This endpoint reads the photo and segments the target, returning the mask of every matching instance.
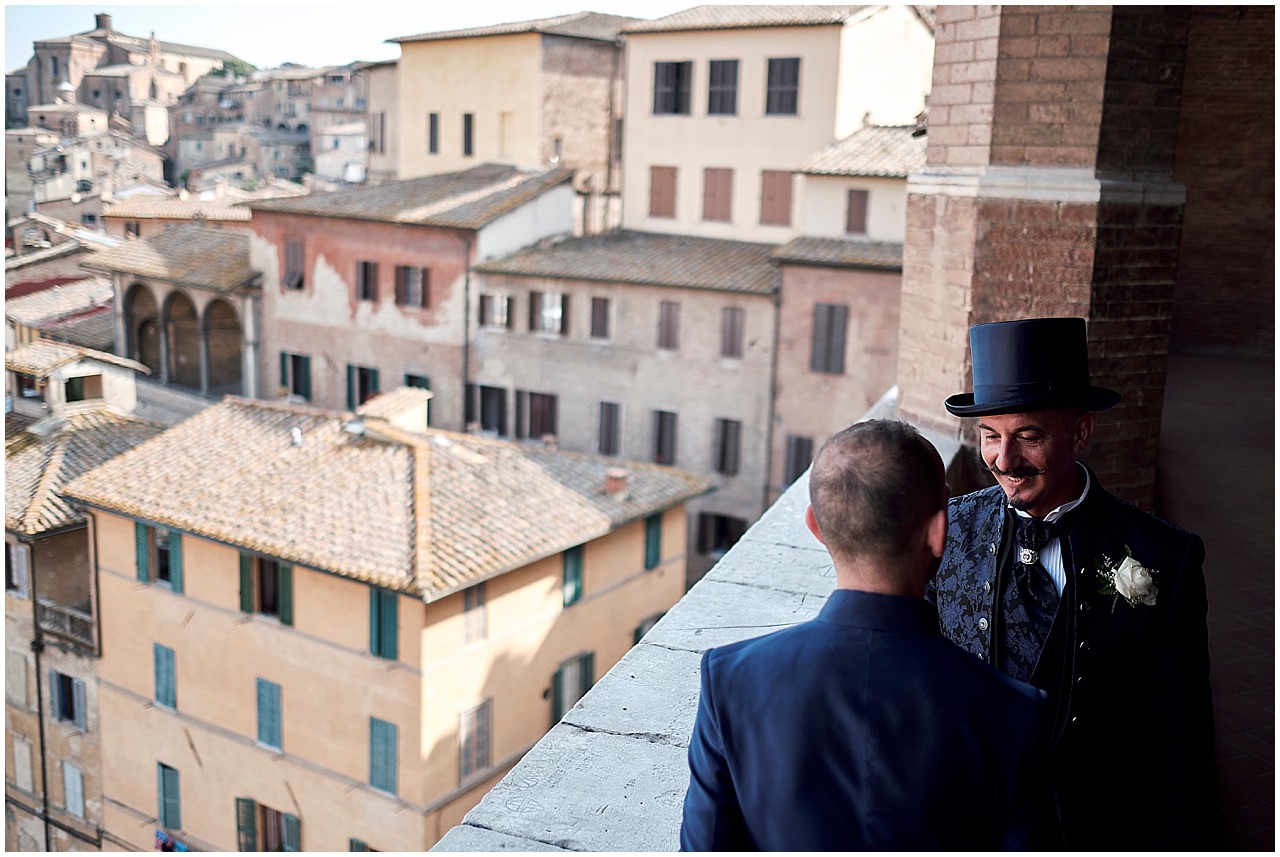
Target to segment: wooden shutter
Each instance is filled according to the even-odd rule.
[[[301,826],[300,819],[294,815],[285,813],[283,816],[283,846],[282,850],[286,852],[297,852],[301,851],[300,843],[301,833],[300,834]]]
[[[135,522],[135,537],[137,572],[137,580],[144,582],[150,582],[149,527],[141,522]]]
[[[249,798],[235,798],[238,848],[239,852],[254,852],[258,851],[256,816],[256,802]]]
[[[182,539],[179,533],[170,530],[169,540],[170,588],[175,593],[183,594],[183,564]]]
[[[297,361],[297,368],[299,377],[296,381],[297,393],[308,401],[312,399],[311,385],[310,362],[309,356],[299,355]]]
[[[828,371],[834,374],[843,374],[845,370],[845,345],[848,311],[847,305],[833,305],[831,309],[830,324],[830,350],[828,356]]]
[[[481,327],[487,326],[492,313],[492,305],[493,297],[490,295],[480,295],[478,307],[478,322]]]
[[[396,593],[370,587],[370,649],[373,654],[388,659],[396,659],[398,652],[398,606]]]
[[[392,794],[396,794],[397,782],[397,725],[370,717],[370,785]]]
[[[287,390],[291,389],[289,367],[290,369],[290,356],[288,352],[280,351],[280,387]]]
[[[84,818],[83,785],[83,778],[81,770],[71,763],[64,761],[62,765],[64,793],[64,806],[69,813],[80,818]]]
[[[609,333],[609,302],[607,298],[593,297],[591,303],[591,336],[595,338],[609,338]]]
[[[181,828],[181,819],[178,771],[163,764],[158,764],[158,788],[160,799],[160,824],[164,827],[177,830]]]
[[[654,568],[661,562],[661,547],[662,517],[660,513],[647,517],[645,523],[645,570]]]
[[[353,365],[347,364],[347,410],[354,410],[358,404],[357,379],[357,368]]]
[[[293,566],[285,563],[277,563],[278,610],[277,615],[282,624],[292,626],[294,619],[293,611],[294,607],[293,588],[292,583],[293,577],[292,572]]]
[[[566,293],[560,295],[561,312],[559,332],[561,336],[568,336],[570,329],[570,299],[568,294]]]
[[[256,679],[258,726],[258,743],[278,749],[282,748],[281,719],[282,714],[280,685],[261,678]]]
[[[564,701],[564,666],[559,667],[552,676],[551,725],[554,727],[559,721],[563,715]]]
[[[255,613],[254,567],[254,558],[248,554],[240,553],[240,611],[246,613]]]
[[[74,724],[81,731],[87,731],[87,711],[86,688],[85,683],[79,679],[73,679],[72,685],[74,708]]]
[[[355,838],[349,838],[349,852],[365,852],[369,851],[369,847],[365,841]]]
[[[536,332],[541,330],[541,316],[542,292],[532,291],[530,297],[528,323],[528,328],[530,332]]]
[[[153,647],[155,691],[155,703],[176,710],[176,684],[174,650],[157,643]]]
[[[869,193],[865,190],[849,190],[846,229],[847,234],[867,234],[867,218]]]
[[[586,693],[594,684],[594,651],[583,654],[581,659],[580,678],[580,697]]]
[[[431,269],[425,267],[420,270],[421,283],[420,298],[420,307],[425,308],[430,305]]]
[[[63,702],[61,698],[61,684],[59,680],[59,673],[53,669],[48,669],[47,671],[49,686],[49,694],[51,711],[55,720],[61,719],[61,713],[63,709]]]

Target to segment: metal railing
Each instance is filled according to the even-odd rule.
[[[37,622],[41,630],[58,636],[87,647],[92,651],[95,647],[96,641],[95,622],[94,617],[78,610],[43,599],[38,599],[36,614]]]

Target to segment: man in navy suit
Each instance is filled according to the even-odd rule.
[[[922,597],[942,553],[946,536],[946,487],[942,463],[935,449],[911,427],[895,421],[872,421],[853,425],[826,441],[811,468],[807,526],[830,552],[838,585],[816,619],[772,634],[707,651],[701,663],[701,698],[689,750],[691,775],[680,838],[682,850],[777,850],[1022,849],[1037,844],[1031,837],[1047,795],[1041,736],[1042,695],[947,642],[939,633],[936,612]]]
[[[1073,850],[1176,850],[1214,847],[1217,803],[1213,759],[1214,725],[1209,681],[1203,541],[1106,492],[1081,458],[1096,426],[1093,413],[1117,404],[1120,393],[1090,384],[1085,322],[1078,318],[1046,318],[977,325],[970,330],[973,391],[948,397],[945,407],[956,416],[976,419],[983,462],[999,484],[949,501],[949,543],[927,597],[936,603],[944,635],[980,658],[1049,693],[1051,763],[1060,831],[1051,846]]]

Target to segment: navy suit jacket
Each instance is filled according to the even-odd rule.
[[[947,641],[939,634],[935,610],[921,599],[837,589],[816,619],[769,635],[709,650],[702,658],[700,702],[689,750],[690,777],[680,838],[682,850],[753,850],[1020,849],[1032,846],[1033,817],[1046,798],[1040,722],[1043,695],[993,669]]]
[[[1067,578],[1052,634],[1030,683],[1048,692],[1051,715],[1050,749],[1062,835],[1058,846],[1074,850],[1133,850],[1214,848],[1217,805],[1213,755],[1214,731],[1209,675],[1202,540],[1106,492],[1091,472],[1091,488],[1082,505],[1072,512],[1061,536]],[[948,540],[940,568],[926,597],[936,603],[943,633],[964,648],[989,661],[997,642],[1001,555],[1009,549],[1005,495],[997,485],[950,501]],[[1123,560],[1127,548],[1143,566],[1156,570],[1157,604],[1133,606],[1104,593],[1094,567],[1100,559]]]

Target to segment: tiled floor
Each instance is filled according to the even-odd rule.
[[[1209,600],[1209,631],[1219,776],[1224,807],[1225,849],[1273,851],[1275,847],[1275,580],[1276,572],[1275,507],[1274,362],[1208,356],[1171,354],[1160,449],[1157,506],[1162,516],[1203,536],[1207,552],[1205,569]]]

